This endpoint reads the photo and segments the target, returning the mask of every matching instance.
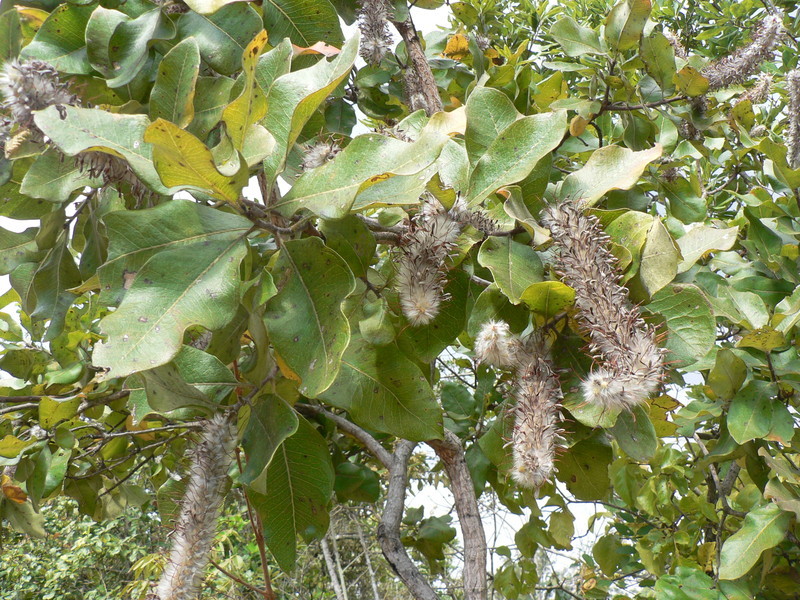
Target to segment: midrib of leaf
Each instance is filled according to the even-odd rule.
[[[282,7],[273,0],[268,0],[269,4],[275,7],[275,9],[283,15],[292,26],[300,37],[302,38],[303,42],[306,46],[310,46],[312,44],[301,31],[296,23]]]

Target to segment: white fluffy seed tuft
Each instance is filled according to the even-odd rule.
[[[483,324],[474,344],[475,354],[479,362],[502,368],[509,368],[517,365],[520,346],[519,340],[510,332],[508,324],[502,321],[495,321],[491,320]]]
[[[788,96],[789,100],[787,109],[788,113],[788,121],[786,133],[786,139],[788,151],[787,158],[790,167],[794,169],[800,168],[800,69],[795,69],[790,71],[786,78]]]

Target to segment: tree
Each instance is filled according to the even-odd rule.
[[[795,3],[740,1],[582,3],[454,2],[450,32],[420,36],[405,2],[326,0],[267,2],[109,0],[60,4],[35,0],[0,12],[4,102],[0,266],[10,278],[2,329],[2,516],[10,527],[33,536],[45,536],[41,505],[62,494],[99,522],[127,507],[157,508],[165,525],[176,526],[152,598],[195,598],[204,579],[224,498],[231,488],[242,490],[263,574],[258,594],[274,599],[272,579],[290,577],[298,559],[298,540],[321,540],[336,600],[348,594],[328,532],[332,506],[365,503],[387,563],[415,600],[440,598],[438,584],[454,577],[450,519],[404,508],[409,479],[445,481],[452,491],[463,553],[455,597],[466,599],[547,597],[794,598],[799,578],[800,468],[797,455],[800,190],[800,80]],[[573,506],[593,503],[600,536],[573,581],[536,574],[542,550],[572,548]],[[489,573],[480,497],[530,515],[511,548],[495,548]],[[431,470],[420,467],[422,443],[436,458]],[[346,41],[339,20],[361,29]],[[23,231],[12,220],[37,222]]]

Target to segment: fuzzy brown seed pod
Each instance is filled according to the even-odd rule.
[[[688,54],[686,49],[681,42],[675,33],[668,29],[664,29],[663,34],[673,48],[676,57],[684,59],[688,58]]]
[[[360,56],[370,65],[377,65],[391,49],[393,40],[388,23],[392,16],[391,8],[387,0],[361,0],[358,18],[361,33]]]
[[[796,69],[789,72],[786,78],[787,84],[788,100],[788,119],[786,139],[788,151],[787,158],[790,167],[794,169],[800,168],[800,69]]]
[[[5,63],[0,76],[0,93],[3,97],[3,107],[9,111],[12,120],[22,128],[38,131],[34,123],[33,112],[54,105],[79,105],[78,98],[70,92],[68,86],[60,80],[58,72],[51,64],[39,60],[13,61]]]
[[[775,48],[784,34],[782,19],[779,15],[769,15],[753,32],[751,43],[739,48],[729,55],[721,58],[709,64],[701,72],[709,80],[709,92],[744,82],[757,71],[761,64],[773,56]]]
[[[462,225],[468,225],[488,236],[493,234],[497,229],[497,221],[488,217],[482,210],[472,210],[468,208],[466,203],[463,198],[459,197],[449,212],[451,218]]]
[[[544,344],[537,335],[526,344],[525,362],[518,367],[517,374],[513,387],[515,405],[513,409],[514,423],[511,442],[513,459],[512,477],[521,486],[536,489],[552,478],[555,468],[555,454],[561,440],[559,424],[562,395],[560,383],[547,356]]]
[[[645,324],[637,307],[631,304],[627,290],[619,284],[621,275],[615,258],[608,249],[608,238],[602,230],[596,217],[587,215],[571,200],[547,207],[543,212],[543,223],[550,229],[557,254],[556,270],[567,284],[575,290],[575,305],[578,311],[578,321],[591,337],[590,352],[603,363],[602,367],[593,371],[584,383],[583,390],[586,401],[610,409],[630,409],[647,401],[648,397],[658,388],[663,370],[663,351],[657,346],[654,328]]]
[[[772,77],[770,74],[762,73],[758,78],[757,83],[740,96],[737,103],[749,100],[753,104],[761,104],[767,100],[772,82]]]
[[[237,438],[237,427],[226,415],[218,413],[206,422],[199,442],[193,451],[189,477],[173,537],[169,559],[158,585],[157,596],[159,600],[195,600],[199,595],[216,531],[216,526],[223,500],[228,471],[233,461]]]

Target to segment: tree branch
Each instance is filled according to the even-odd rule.
[[[409,590],[415,600],[439,600],[438,596],[411,560],[400,538],[400,526],[404,510],[404,505],[407,483],[407,474],[408,462],[416,444],[406,440],[400,440],[397,444],[392,460],[386,502],[380,524],[378,525],[377,534],[383,553],[390,565]]]
[[[465,600],[487,600],[486,558],[487,550],[485,534],[478,506],[473,483],[466,461],[460,439],[450,431],[445,431],[444,440],[432,440],[427,442],[436,452],[443,464],[450,480],[450,487],[454,497],[455,505],[464,542],[464,568],[463,573]]]
[[[428,116],[443,110],[443,105],[438,91],[438,87],[429,64],[423,50],[421,41],[410,17],[406,20],[401,22],[396,21],[392,22],[405,43],[406,50],[410,64],[405,76],[407,99],[412,110],[424,109]]]

